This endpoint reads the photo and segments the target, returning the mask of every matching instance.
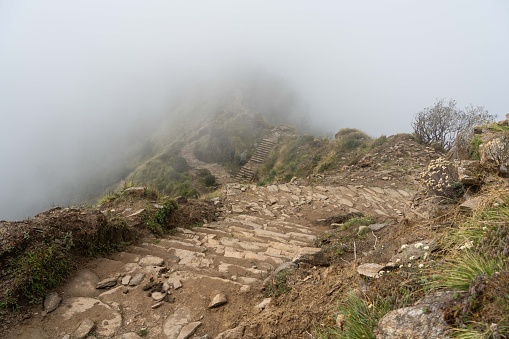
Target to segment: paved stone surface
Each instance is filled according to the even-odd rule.
[[[381,187],[341,186],[300,186],[295,183],[290,183],[261,187],[249,184],[232,183],[224,185],[224,196],[221,201],[218,220],[192,229],[177,228],[175,233],[159,239],[149,239],[139,246],[131,246],[123,252],[111,255],[110,259],[99,259],[78,274],[81,280],[70,279],[75,285],[65,288],[74,292],[53,312],[47,315],[43,329],[50,337],[61,338],[65,334],[72,334],[82,320],[89,317],[95,323],[97,335],[105,337],[136,338],[136,331],[146,327],[149,338],[166,339],[219,334],[217,338],[242,338],[244,325],[231,329],[225,328],[229,323],[211,323],[209,316],[235,306],[235,300],[260,288],[270,273],[292,268],[299,264],[328,265],[320,249],[314,247],[315,237],[324,231],[326,227],[316,225],[315,221],[321,218],[356,212],[396,219],[403,211],[407,216],[412,213],[411,202],[412,192]],[[264,312],[271,299],[261,301],[253,299],[251,311]],[[376,232],[382,225],[373,225],[368,230]],[[96,290],[96,285],[110,290]],[[403,256],[409,253],[402,250],[398,255]],[[314,219],[305,219],[312,214]]]

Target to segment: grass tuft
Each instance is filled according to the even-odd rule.
[[[482,255],[472,252],[468,252],[463,254],[458,258],[445,265],[443,272],[439,277],[438,283],[438,287],[443,287],[456,290],[468,291],[472,283],[477,277],[482,276],[490,277],[501,268],[501,261],[497,258],[487,258]]]
[[[343,319],[336,329],[331,327],[316,330],[317,334],[319,338],[371,339],[376,338],[373,332],[377,325],[379,320],[390,310],[390,305],[382,299],[377,298],[371,304],[354,293],[350,293],[347,297],[338,307],[338,316]]]

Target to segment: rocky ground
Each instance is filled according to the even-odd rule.
[[[198,162],[187,147],[182,153],[191,166],[209,169],[222,185],[221,193],[206,204],[214,207],[213,213],[200,213],[199,204],[188,210],[197,215],[195,227],[179,227],[172,233],[161,237],[145,236],[139,243],[119,252],[84,263],[73,278],[47,296],[43,305],[36,305],[22,316],[22,320],[4,328],[6,338],[205,338],[313,338],[318,329],[333,326],[342,327],[342,319],[335,317],[336,297],[352,290],[367,292],[366,279],[384,278],[373,281],[384,281],[377,293],[383,294],[420,276],[419,272],[425,269],[436,246],[432,228],[425,220],[422,209],[416,202],[417,172],[438,155],[432,150],[401,139],[384,154],[369,154],[355,166],[345,167],[343,172],[328,173],[312,180],[296,179],[289,183],[264,186],[235,183],[224,170],[217,171],[217,166]],[[437,329],[431,337],[440,338],[445,332],[446,324],[438,318],[429,318],[424,310],[438,307],[436,300],[447,300],[448,295],[431,295],[413,307],[425,319],[421,323]],[[386,324],[379,329],[379,338],[405,337],[391,332],[397,324],[395,318],[405,318],[406,314],[383,317]],[[344,219],[352,215],[371,217],[370,225],[341,229]],[[133,214],[138,210],[128,205],[110,207],[105,213]],[[415,291],[414,299],[423,296],[421,291]],[[191,203],[181,200],[182,208]]]

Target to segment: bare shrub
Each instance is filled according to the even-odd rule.
[[[482,106],[475,106],[471,105],[463,110],[456,108],[456,100],[450,100],[446,102],[445,99],[439,99],[433,106],[428,107],[417,113],[412,124],[416,138],[418,142],[427,145],[432,145],[445,151],[450,150],[456,139],[462,132],[473,128],[474,126],[495,121],[495,115],[490,115],[486,109]]]

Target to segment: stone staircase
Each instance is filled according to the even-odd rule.
[[[239,320],[263,309],[257,306],[262,300],[259,290],[264,279],[281,265],[304,262],[313,264],[320,254],[320,249],[313,247],[314,239],[326,229],[313,223],[318,219],[349,212],[363,212],[381,219],[396,218],[411,213],[411,192],[389,188],[354,186],[302,186],[287,184],[259,187],[255,185],[226,184],[220,220],[191,229],[178,228],[174,234],[159,238],[149,238],[137,246],[131,246],[125,251],[94,260],[81,269],[75,277],[57,292],[63,298],[60,306],[50,313],[44,315],[36,313],[28,320],[33,323],[20,332],[13,332],[8,338],[78,338],[77,330],[84,324],[93,324],[93,332],[97,338],[133,339],[144,333],[149,338],[213,338],[230,327],[236,320],[231,318],[232,311]],[[103,285],[107,288],[96,288]]]
[[[247,163],[243,166],[235,177],[235,181],[243,182],[247,181],[248,182],[253,181],[257,170],[260,165],[265,161],[267,156],[276,144],[276,142],[270,139],[262,139],[262,140],[257,147],[254,154]]]

